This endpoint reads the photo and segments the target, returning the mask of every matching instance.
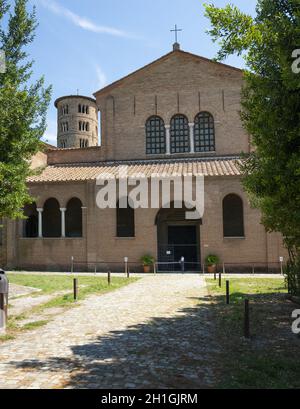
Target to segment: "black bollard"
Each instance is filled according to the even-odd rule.
[[[111,273],[109,270],[108,275],[108,284],[110,287],[111,283]]]
[[[74,300],[76,301],[78,298],[78,279],[74,278],[73,281],[73,288]]]
[[[230,303],[230,283],[227,279],[226,284],[226,304],[229,305]]]
[[[219,286],[221,289],[222,285],[222,274],[220,271],[219,276]]]
[[[250,316],[249,305],[249,301],[247,298],[245,301],[245,308],[244,325],[244,334],[245,338],[249,339],[250,337]]]

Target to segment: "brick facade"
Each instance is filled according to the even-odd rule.
[[[148,253],[158,257],[156,216],[159,209],[135,209],[135,238],[116,238],[116,209],[99,209],[96,204],[97,187],[94,179],[80,178],[81,166],[89,167],[136,160],[144,161],[151,160],[173,160],[178,159],[209,160],[230,156],[238,156],[242,152],[250,152],[249,137],[242,127],[239,115],[240,108],[240,94],[243,78],[240,70],[180,51],[175,51],[133,74],[95,93],[96,102],[89,114],[94,116],[97,110],[101,111],[102,145],[78,150],[77,144],[79,135],[75,135],[76,142],[70,142],[69,149],[48,150],[46,157],[49,168],[59,167],[62,173],[60,180],[30,182],[29,188],[36,201],[37,207],[42,209],[46,200],[53,197],[59,201],[60,208],[65,208],[71,198],[76,197],[82,201],[83,238],[22,238],[23,221],[8,222],[5,228],[4,239],[0,248],[0,263],[11,267],[69,271],[71,258],[87,264],[97,261],[122,263],[124,257],[138,263],[141,256]],[[209,253],[217,254],[223,262],[234,265],[259,265],[272,268],[278,266],[279,256],[286,256],[280,235],[266,233],[260,222],[261,216],[259,211],[252,208],[242,186],[240,176],[232,175],[215,176],[213,172],[205,178],[205,211],[200,228],[200,245],[201,264]],[[194,154],[158,155],[146,155],[145,134],[145,123],[150,116],[159,115],[168,127],[174,114],[185,114],[191,126],[195,117],[201,111],[211,112],[215,121],[216,143],[215,152]],[[223,237],[223,223],[222,202],[224,197],[232,192],[238,195],[243,199],[245,232],[245,238],[232,239]],[[76,111],[78,98],[59,99],[57,105],[59,110],[68,100],[69,106],[69,115],[75,115],[75,123],[78,119]],[[71,180],[64,180],[63,169],[70,169],[70,179],[77,168],[79,174]],[[46,166],[45,156],[41,155],[33,162],[38,166]],[[65,136],[58,132],[58,142]],[[91,135],[91,145],[97,144]],[[63,119],[59,113],[58,124]]]

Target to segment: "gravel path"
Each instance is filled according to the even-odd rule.
[[[207,299],[204,298],[207,294],[204,278],[197,275],[161,275],[145,277],[137,282],[102,296],[92,296],[80,303],[78,307],[64,312],[44,327],[21,335],[15,340],[0,344],[0,388],[189,388],[200,388],[213,387],[216,373],[218,346],[213,337],[213,324]]]

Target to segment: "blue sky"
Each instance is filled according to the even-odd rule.
[[[174,42],[174,35],[169,31],[176,24],[185,31],[178,34],[182,49],[210,58],[215,57],[216,47],[206,33],[210,23],[204,16],[203,1],[199,0],[30,0],[30,5],[36,4],[39,24],[36,38],[29,51],[35,62],[34,71],[36,76],[45,75],[46,82],[53,85],[53,98],[48,115],[48,128],[44,139],[56,145],[56,110],[53,105],[55,99],[63,95],[76,94],[78,89],[80,94],[91,96],[93,92],[156,59],[170,51]],[[254,15],[256,0],[231,0],[230,3],[238,6],[244,11]],[[240,59],[233,57],[226,62],[240,67],[244,64]],[[213,0],[214,4],[221,7],[227,4],[230,0]]]

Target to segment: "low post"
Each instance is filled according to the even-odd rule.
[[[223,274],[226,274],[226,270],[225,263],[223,263]]]
[[[228,279],[226,282],[226,304],[229,305],[230,303],[230,283]]]
[[[74,271],[74,258],[72,255],[71,260],[71,272],[73,275]]]
[[[216,282],[217,278],[217,274],[215,269],[214,274],[214,279]]]
[[[284,275],[283,265],[284,259],[283,257],[280,257],[279,262],[280,260],[280,265],[281,275]]]
[[[79,279],[75,278],[73,280],[73,288],[74,300],[75,302],[78,298],[78,280]]]
[[[110,287],[111,283],[111,273],[112,272],[108,271],[108,284]]]
[[[185,271],[185,259],[183,256],[181,259],[181,272],[184,273]]]
[[[156,263],[155,261],[153,264],[153,270],[154,274],[157,274]]]
[[[203,264],[203,274],[205,274],[205,264]]]
[[[94,273],[96,277],[97,271],[97,265],[95,264]]]
[[[219,286],[221,289],[222,285],[222,274],[220,271],[219,276]]]
[[[252,269],[252,273],[254,276],[255,272],[255,266],[253,266]]]
[[[130,275],[129,273],[128,262],[128,257],[124,257],[125,273],[125,274],[127,277],[128,279]]]
[[[250,337],[250,316],[249,305],[249,301],[247,298],[245,301],[245,305],[244,322],[244,337],[247,339],[251,338]]]

